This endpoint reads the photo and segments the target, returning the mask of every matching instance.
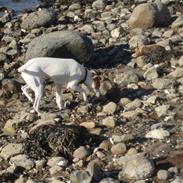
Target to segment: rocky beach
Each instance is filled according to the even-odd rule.
[[[183,183],[183,1],[167,0],[86,0],[82,1],[76,0],[59,0],[45,1],[41,0],[31,7],[22,10],[0,4],[0,123],[0,183],[7,183]],[[88,101],[84,102],[81,94],[62,87],[64,109],[60,111],[57,108],[54,95],[55,89],[53,84],[50,80],[45,80],[44,96],[41,101],[40,109],[42,113],[40,117],[35,113],[31,113],[32,105],[22,93],[21,88],[25,83],[16,69],[32,58],[41,56],[46,57],[73,58],[95,72],[100,78],[100,98],[89,94]]]

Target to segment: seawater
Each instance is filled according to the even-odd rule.
[[[14,10],[15,10],[16,14],[18,14],[25,9],[29,9],[34,7],[38,4],[38,0],[0,0],[0,7],[5,7],[10,8]]]

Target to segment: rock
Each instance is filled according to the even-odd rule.
[[[139,181],[135,181],[134,183],[146,183],[146,180],[137,180]]]
[[[26,29],[32,29],[42,27],[48,26],[52,25],[55,19],[54,13],[46,9],[42,9],[42,10],[30,13],[27,17],[23,19],[21,26],[21,28],[28,30]]]
[[[84,114],[89,112],[89,108],[86,104],[85,106],[79,106],[77,110],[78,113],[83,113]]]
[[[170,107],[169,105],[161,105],[163,106],[159,106],[155,108],[155,111],[159,118],[160,117],[166,116]]]
[[[112,178],[106,178],[102,179],[99,183],[121,183],[117,180]]]
[[[157,129],[155,129],[148,132],[145,137],[147,138],[162,139],[163,139],[170,136],[170,133],[168,131],[161,128]]]
[[[120,143],[113,145],[111,149],[112,154],[115,155],[121,155],[125,154],[126,150],[126,145],[123,143]]]
[[[10,163],[14,164],[15,166],[19,166],[25,168],[27,170],[29,170],[33,168],[34,164],[33,160],[29,159],[28,156],[27,156],[23,154],[15,156],[10,159]]]
[[[24,183],[25,182],[25,178],[21,177],[17,179],[16,180],[14,183]]]
[[[182,55],[179,59],[178,64],[181,66],[183,66],[183,57]]]
[[[174,82],[173,81],[172,79],[161,78],[157,78],[153,80],[152,85],[155,89],[159,89],[160,90],[165,89],[170,86],[172,86],[170,85]]]
[[[85,24],[82,28],[81,26],[81,31],[85,32],[89,34],[92,34],[94,31],[93,26],[89,24]]]
[[[87,170],[92,178],[92,181],[97,182],[99,182],[103,177],[103,172],[101,168],[98,164],[97,162],[93,161],[92,161],[88,164],[87,169]]]
[[[170,173],[166,170],[159,170],[157,173],[157,178],[160,180],[166,180],[170,177]]]
[[[22,144],[10,143],[9,144],[2,148],[0,155],[2,158],[6,160],[11,157],[21,153],[23,152],[23,148]]]
[[[171,150],[172,149],[170,144],[167,144],[165,141],[165,143],[158,141],[156,142],[151,145],[149,144],[147,148],[146,147],[146,152],[152,156],[155,157],[166,157],[169,153]]]
[[[26,182],[27,183],[37,183],[37,182],[29,178]],[[56,183],[56,182],[55,181],[55,183]]]
[[[79,125],[82,126],[88,129],[92,129],[95,128],[95,122],[91,121],[86,121],[88,122],[83,122]]]
[[[74,3],[70,5],[68,9],[71,11],[79,10],[81,7],[82,6],[78,3]]]
[[[103,21],[100,21],[96,20],[92,22],[94,29],[98,30],[99,31],[104,31],[105,29],[105,25]]]
[[[131,148],[127,151],[126,155],[130,156],[135,155],[138,153],[137,149],[133,148]]]
[[[97,0],[92,3],[92,8],[99,10],[104,8],[105,5],[103,0]]]
[[[147,36],[143,35],[134,35],[136,36],[132,36],[129,41],[129,45],[131,49],[138,48],[136,47],[141,47],[145,45],[148,45],[150,42],[150,40]]]
[[[92,178],[90,174],[89,173],[89,172],[82,170],[78,171],[75,171],[71,174],[70,179],[72,183],[91,183]]]
[[[53,165],[50,169],[49,167],[49,172],[51,176],[55,176],[61,174],[62,170],[62,168],[60,166],[56,165],[54,167]]]
[[[79,148],[75,150],[73,154],[74,158],[80,159],[84,159],[90,154],[88,149],[86,147],[83,146],[79,147]]]
[[[183,77],[183,68],[181,67],[179,67],[177,68],[168,75],[171,76],[174,78],[178,78]]]
[[[158,96],[156,95],[152,95],[154,96],[150,96],[147,100],[146,102],[149,104],[156,104],[158,100]]]
[[[106,118],[102,120],[102,124],[107,127],[112,128],[110,127],[115,127],[116,122],[113,116],[108,116],[110,117],[106,117]]]
[[[103,112],[109,114],[114,114],[116,111],[117,107],[116,103],[112,102],[109,102],[109,103],[103,106]]]
[[[111,31],[111,37],[116,39],[119,38],[121,32],[121,28],[119,27],[120,28],[116,28]]]
[[[104,142],[103,140],[99,146],[99,148],[104,150],[107,151],[109,150],[111,144],[109,140],[104,140]]]
[[[53,32],[46,34],[44,34],[32,40],[28,47],[26,54],[26,60],[28,60],[35,57],[43,57],[50,56],[48,57],[68,58],[73,58],[77,60],[77,61],[81,63],[85,63],[92,59],[93,55],[93,45],[91,40],[87,37],[83,35],[76,32],[68,31],[56,31],[58,32]]]
[[[12,120],[8,120],[8,122],[7,120],[3,129],[3,131],[6,135],[7,134],[11,136],[14,136],[16,133],[16,131],[14,127],[13,128],[14,121]]]
[[[47,163],[47,165],[51,167],[56,166],[66,167],[68,163],[68,160],[63,157],[53,157],[49,159]]]
[[[127,142],[133,140],[134,138],[132,134],[125,134],[123,135],[112,135],[112,139],[114,143],[125,142]]]
[[[121,157],[118,162],[119,164],[123,166],[123,168],[121,172],[120,172],[118,176],[121,181],[122,176],[123,177],[130,179],[137,180],[144,179],[149,177],[153,174],[155,169],[154,164],[152,161],[141,154],[136,154],[138,155],[127,156]]]
[[[128,98],[121,98],[119,104],[120,102],[120,106],[124,107],[125,106],[132,101]]]
[[[152,80],[158,78],[159,75],[156,67],[151,67],[148,69],[147,70],[144,74],[144,77],[148,80]]]
[[[183,178],[179,176],[177,176],[174,180],[169,183],[183,183]]]
[[[130,120],[137,118],[137,117],[139,114],[137,111],[133,110],[131,111],[129,111],[121,113],[121,117],[125,118],[129,120],[132,119]]]
[[[171,24],[171,28],[173,29],[177,29],[183,27],[183,16],[178,16],[176,20]]]
[[[121,73],[117,73],[115,76],[116,83],[122,87],[125,87],[129,84],[134,83],[138,83],[139,79],[136,73],[128,72],[125,72]]]
[[[136,28],[151,28],[154,26],[162,27],[163,26],[167,26],[169,25],[171,21],[171,17],[168,9],[166,6],[159,2],[155,3],[146,3],[138,5],[133,11],[130,18],[128,22],[131,29]],[[144,19],[143,20],[143,21],[140,20]]]
[[[129,104],[125,105],[124,109],[126,110],[124,111],[129,111],[134,110],[138,108],[142,107],[142,105],[143,105],[141,100],[137,99],[133,101],[128,103]]]

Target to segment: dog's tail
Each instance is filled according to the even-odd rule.
[[[30,60],[26,63],[20,67],[18,68],[18,72],[20,72],[20,73],[24,71],[25,71],[26,68],[31,65],[34,61],[32,58],[31,60]]]

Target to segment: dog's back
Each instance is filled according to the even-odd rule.
[[[30,60],[18,69],[19,72],[23,72],[28,74],[30,75],[42,77],[47,76],[51,78],[56,82],[68,82],[69,80],[78,79],[82,76],[82,72],[83,66],[82,66],[77,62],[73,59],[58,58],[44,57],[37,57],[39,58],[34,58]]]

